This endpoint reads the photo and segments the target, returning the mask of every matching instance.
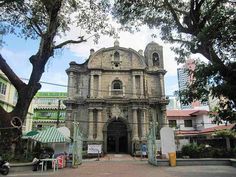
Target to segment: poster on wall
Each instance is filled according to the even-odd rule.
[[[91,144],[87,146],[89,147],[88,148],[87,153],[90,154],[95,154],[99,153],[99,155],[102,151],[102,145],[100,144],[101,145],[95,144]]]

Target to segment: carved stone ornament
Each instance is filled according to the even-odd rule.
[[[111,114],[113,118],[114,116],[117,120],[119,116],[120,118],[121,112],[121,111],[118,105],[113,105],[113,107],[111,109]]]

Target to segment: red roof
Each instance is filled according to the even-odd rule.
[[[189,130],[180,130],[175,132],[177,133],[175,134],[182,135],[198,135],[199,133],[199,131]]]
[[[236,124],[231,124],[229,125],[221,125],[209,128],[204,129],[200,131],[199,130],[193,131],[195,130],[182,130],[176,131],[176,134],[181,135],[196,135],[207,134],[212,133],[218,130],[224,130],[229,129],[227,130],[233,129]]]
[[[199,115],[208,114],[208,111],[204,110],[167,110],[167,117],[191,117]]]
[[[217,130],[223,130],[228,129],[229,130],[234,128],[235,124],[231,124],[229,125],[225,126],[227,125],[220,125],[215,127],[207,128],[202,130],[201,133],[208,133],[213,132]]]

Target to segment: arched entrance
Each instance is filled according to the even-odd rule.
[[[110,153],[128,153],[128,129],[126,124],[122,121],[118,119],[110,122],[107,127],[107,152]]]

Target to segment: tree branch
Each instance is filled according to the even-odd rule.
[[[218,6],[220,2],[221,4],[222,0],[215,0],[214,2],[216,3],[212,5],[210,9],[209,9],[207,14],[203,17],[201,22],[199,23],[201,28],[204,26],[207,21],[207,19],[208,21],[210,17],[211,18],[213,12]]]
[[[174,9],[170,3],[169,4],[168,0],[164,0],[164,4],[168,6],[167,7],[170,11],[175,21],[177,26],[178,26],[178,29],[182,32],[186,33],[190,33],[188,29],[182,26],[182,24],[181,24],[177,15]]]
[[[14,72],[6,62],[4,58],[3,58],[1,54],[0,55],[0,68],[7,77],[17,90],[19,90],[23,88],[25,86],[27,85],[14,73]]]
[[[30,18],[26,16],[26,17],[29,21],[31,25],[31,26],[38,35],[41,36],[43,35],[43,33],[41,29],[38,24],[33,21],[32,22],[32,18],[31,20]]]
[[[65,45],[72,44],[77,44],[88,41],[86,39],[82,39],[85,37],[83,36],[78,38],[80,38],[80,40],[68,40],[61,43],[55,46],[53,49],[58,49],[64,47]]]
[[[186,15],[189,13],[187,12],[182,10],[172,7],[174,10],[175,11],[180,13]]]
[[[41,38],[39,49],[36,55],[32,56],[30,60],[33,65],[33,69],[29,80],[29,85],[39,84],[38,83],[41,78],[42,74],[44,73],[44,69],[47,62],[52,55],[53,57],[54,50],[53,46],[53,42],[57,32],[57,30],[59,26],[59,19],[58,14],[60,10],[62,2],[62,0],[52,0],[48,1],[44,0],[41,0],[47,11],[49,18],[47,23],[47,28]]]
[[[171,41],[175,42],[182,43],[192,46],[194,44],[190,41],[186,41],[179,39],[172,38]]]

